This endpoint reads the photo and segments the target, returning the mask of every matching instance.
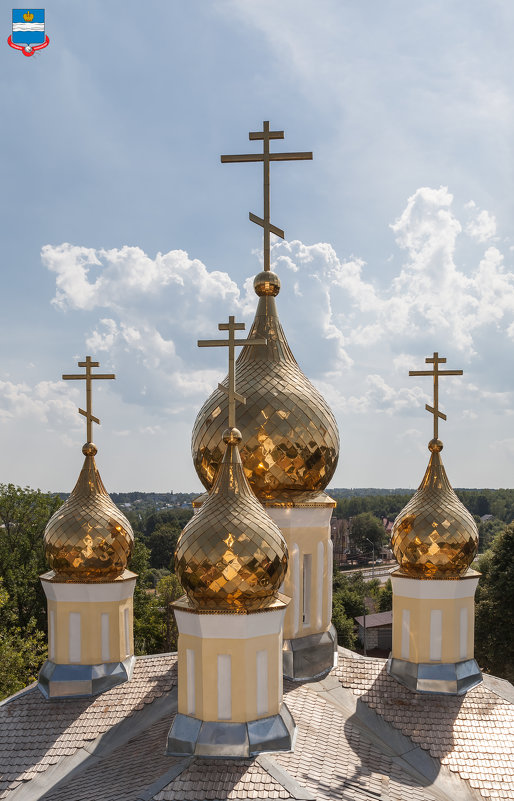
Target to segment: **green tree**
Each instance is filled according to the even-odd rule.
[[[134,596],[134,637],[135,651],[137,655],[167,652],[176,650],[177,644],[177,635],[171,603],[184,594],[180,583],[174,574],[166,575],[159,579],[155,588],[153,582],[156,571],[150,567],[150,551],[138,536],[137,536],[129,568],[138,574]]]
[[[376,578],[365,582],[365,597],[373,598],[374,602],[378,602],[380,596],[381,590],[381,586],[380,579]]]
[[[172,574],[162,578],[159,582],[156,589],[156,599],[159,606],[159,610],[162,611],[164,643],[165,651],[169,653],[177,650],[178,642],[178,632],[172,607],[173,602],[184,595],[184,591],[176,575]]]
[[[344,612],[346,616],[352,620],[359,615],[363,614],[366,591],[366,584],[360,572],[347,575],[340,573],[334,578],[333,585],[333,607],[340,606]],[[370,610],[366,609],[367,613]]]
[[[173,564],[174,553],[176,548],[177,541],[182,529],[180,525],[176,522],[172,523],[169,522],[161,524],[153,530],[146,540],[146,544],[150,550],[150,563],[151,567],[159,569],[168,568]]]
[[[510,681],[514,681],[514,637],[512,623],[512,610],[514,606],[514,522],[495,536],[491,549],[481,556],[478,563],[478,569],[482,574],[476,594],[475,653],[480,665],[487,671]]]
[[[27,685],[36,680],[38,672],[47,654],[46,638],[44,632],[38,630],[33,619],[29,620],[23,630],[16,624],[15,613],[10,607],[8,594],[0,578],[0,700],[22,689]]]
[[[332,621],[337,633],[338,645],[353,650],[356,644],[355,624],[354,623],[353,618],[348,617],[341,603],[337,601],[333,604]]]
[[[505,522],[494,517],[492,520],[486,521],[481,521],[477,524],[479,535],[479,553],[485,552],[492,544],[494,538],[497,533],[505,528]]]
[[[58,497],[25,487],[0,484],[0,576],[7,592],[9,609],[14,615],[13,625],[25,630],[32,619],[38,628],[46,633],[46,600],[39,579],[40,575],[48,570],[43,548],[43,533],[48,520],[62,502]]]
[[[375,558],[386,540],[385,530],[381,522],[370,512],[364,512],[353,517],[351,525],[351,538],[355,546],[365,551],[371,551],[371,546],[368,540],[372,542],[375,548]]]
[[[152,577],[150,571],[150,551],[140,538],[136,536],[132,556],[128,567],[138,575],[134,592],[134,646],[136,654],[141,655],[158,652],[161,648],[161,629],[158,610],[154,600],[155,592],[152,588]]]
[[[480,517],[490,514],[490,502],[488,497],[485,494],[481,493],[476,496],[474,513]]]
[[[391,579],[388,579],[384,586],[381,589],[378,597],[377,606],[377,611],[382,612],[388,611],[392,610],[392,586]]]

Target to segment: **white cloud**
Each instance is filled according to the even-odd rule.
[[[435,188],[421,187],[409,198],[405,210],[391,226],[399,248],[406,253],[406,259],[387,289],[380,291],[365,276],[369,269],[361,259],[341,260],[330,245],[323,243],[309,246],[297,241],[278,243],[273,246],[273,258],[277,267],[295,268],[295,280],[301,291],[309,297],[309,311],[314,300],[317,315],[323,310],[324,336],[337,339],[341,358],[349,365],[355,357],[351,345],[369,348],[387,340],[391,343],[401,341],[404,347],[425,339],[458,350],[468,359],[474,352],[476,336],[484,326],[503,324],[508,336],[514,337],[514,328],[511,323],[514,312],[514,275],[505,269],[503,256],[497,247],[491,246],[483,253],[477,254],[477,265],[465,271],[458,266],[456,259],[457,238],[469,236],[453,210],[453,197],[446,187]],[[316,292],[312,293],[314,277],[328,296],[323,304],[316,302]]]
[[[486,210],[478,210],[474,201],[470,201],[464,207],[473,213],[473,217],[466,225],[465,229],[467,234],[478,242],[483,243],[495,237],[496,233],[496,218]]]
[[[420,388],[407,386],[396,388],[387,383],[381,375],[371,374],[365,378],[367,389],[361,397],[350,396],[346,401],[346,406],[349,411],[360,414],[375,412],[381,412],[389,415],[409,409],[414,409],[420,405],[424,399],[424,393]]]
[[[158,302],[163,290],[170,289],[176,298],[186,296],[192,299],[191,288],[195,297],[200,303],[217,299],[227,302],[239,299],[238,287],[225,272],[215,271],[210,272],[198,259],[190,259],[183,250],[175,250],[164,254],[158,253],[154,260],[137,247],[124,246],[120,249],[98,250],[64,243],[58,246],[45,245],[42,249],[43,264],[51,271],[56,273],[56,294],[52,302],[59,308],[90,310],[100,307],[118,309],[149,299]]]
[[[490,336],[514,337],[514,275],[505,267],[503,255],[495,245],[482,250],[476,233],[454,210],[454,198],[446,187],[420,187],[408,200],[404,210],[391,226],[399,250],[406,258],[386,286],[370,281],[368,265],[360,258],[341,259],[329,243],[306,244],[297,240],[272,243],[272,260],[285,288],[277,300],[283,325],[303,370],[313,379],[337,414],[415,414],[431,396],[430,381],[408,378],[409,369],[424,369],[424,357],[436,349],[459,363],[448,367],[461,367],[473,360],[478,340],[486,330]],[[227,274],[212,270],[180,250],[150,258],[140,248],[126,247],[104,251],[66,245],[43,248],[43,262],[56,276],[55,307],[82,311],[90,326],[84,341],[91,352],[103,352],[118,374],[118,390],[126,401],[146,406],[167,417],[186,417],[205,400],[225,371],[225,353],[198,351],[195,341],[198,336],[218,337],[217,323],[232,312],[249,323],[257,305],[250,276],[240,290]],[[492,409],[507,409],[513,398],[508,388],[498,391],[453,380],[446,383],[445,402],[465,404],[467,418],[473,417],[473,403],[488,403]],[[458,238],[464,238],[474,249],[475,259],[465,270],[456,262]],[[469,203],[463,215],[477,208]]]
[[[56,382],[42,381],[32,386],[26,383],[16,383],[0,380],[0,420],[30,420],[46,424],[50,427],[57,429],[62,426],[77,426],[77,404],[71,399],[69,390],[63,382]],[[76,398],[77,392],[72,390],[71,394]]]

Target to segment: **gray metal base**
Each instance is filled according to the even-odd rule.
[[[38,686],[45,698],[60,698],[82,696],[93,696],[104,692],[115,686],[131,679],[136,658],[132,656],[121,662],[93,665],[75,665],[57,664],[47,659],[40,671]]]
[[[329,630],[321,633],[314,634],[299,638],[284,640],[283,647],[283,671],[284,677],[294,681],[302,681],[310,679],[316,679],[330,671],[334,666],[337,655],[337,633],[332,623]]]
[[[284,703],[279,714],[245,723],[233,723],[226,721],[212,722],[202,721],[189,716],[177,713],[168,734],[167,754],[175,756],[194,755],[216,758],[247,758],[263,752],[289,751],[293,749],[296,728],[294,719]]]
[[[475,659],[470,659],[455,663],[413,663],[390,657],[386,666],[387,672],[403,685],[416,692],[422,693],[462,695],[483,681],[481,672]]]

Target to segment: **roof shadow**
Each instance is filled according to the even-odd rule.
[[[0,707],[0,793],[32,779],[57,763],[63,758],[73,755],[77,750],[92,744],[98,736],[106,733],[170,690],[176,683],[176,659],[170,657],[169,663],[164,664],[161,657],[160,661],[149,658],[138,658],[132,680],[97,696],[62,699],[45,699],[37,687],[30,688],[9,700]]]
[[[391,776],[399,783],[414,787],[431,785],[437,778],[441,770],[441,761],[454,750],[457,734],[455,723],[460,713],[465,696],[432,694],[415,692],[402,685],[387,673],[385,663],[370,681],[370,670],[363,664],[369,661],[360,659],[361,668],[357,667],[353,676],[351,669],[339,677],[343,686],[353,691],[358,697],[356,712],[346,720],[345,732],[348,742],[361,761],[361,766],[355,777],[378,769],[376,757],[368,750],[362,751],[360,732],[367,730],[386,746],[383,753],[391,753]]]

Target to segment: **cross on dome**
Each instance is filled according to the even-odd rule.
[[[313,156],[312,152],[292,152],[270,153],[270,139],[284,139],[284,131],[270,131],[269,121],[263,121],[263,131],[255,132],[249,132],[249,140],[263,140],[263,154],[224,155],[220,157],[222,163],[255,162],[263,161],[264,205],[263,219],[250,212],[249,219],[263,228],[264,244],[264,271],[270,271],[270,234],[273,233],[283,239],[284,231],[270,223],[270,161],[312,160]]]
[[[426,410],[433,414],[434,418],[434,440],[438,440],[438,422],[439,418],[446,420],[447,415],[439,411],[439,400],[438,396],[439,388],[439,376],[446,376],[463,375],[463,370],[439,370],[439,365],[447,362],[446,358],[439,358],[438,352],[434,352],[433,357],[429,357],[425,358],[425,362],[434,365],[433,370],[417,371],[409,371],[409,376],[433,376],[434,380],[434,390],[433,388],[434,397],[433,406],[425,405]]]
[[[86,380],[86,411],[79,408],[79,413],[86,417],[87,425],[87,442],[92,443],[92,423],[100,424],[100,420],[92,414],[92,380],[97,379],[115,379],[115,374],[92,374],[92,367],[99,367],[99,362],[92,361],[91,356],[86,356],[86,360],[82,362],[78,362],[78,366],[85,368],[85,374],[67,374],[61,376],[63,380]]]
[[[228,340],[198,340],[198,347],[228,347],[229,362],[228,387],[218,383],[218,388],[228,395],[228,427],[231,429],[236,427],[235,407],[236,401],[245,404],[247,400],[236,391],[235,358],[235,347],[240,346],[267,345],[267,340],[264,338],[242,339],[235,339],[235,331],[246,329],[244,323],[235,323],[235,316],[229,316],[229,323],[219,323],[217,328],[221,331],[228,331]]]

